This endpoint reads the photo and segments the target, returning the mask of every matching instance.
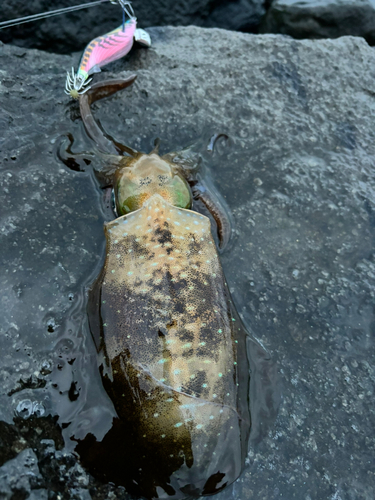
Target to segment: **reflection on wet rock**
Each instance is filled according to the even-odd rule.
[[[17,406],[15,411],[16,415],[24,419],[28,419],[33,415],[37,417],[43,416],[45,412],[45,408],[44,408],[43,404],[26,399],[19,402]]]

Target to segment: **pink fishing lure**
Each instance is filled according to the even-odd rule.
[[[137,24],[136,18],[130,18],[125,24],[110,32],[102,36],[97,37],[88,44],[81,59],[77,75],[85,79],[91,74],[100,71],[101,67],[126,55],[131,49],[133,45],[135,32]]]

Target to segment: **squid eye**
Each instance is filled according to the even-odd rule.
[[[131,195],[126,198],[118,199],[116,205],[118,215],[125,215],[141,208],[144,203],[151,195],[143,191],[143,193]]]
[[[178,176],[175,176],[169,188],[171,199],[172,204],[180,208],[189,209],[192,205],[192,199],[190,190],[185,180]]]
[[[140,190],[140,186],[132,182],[127,179],[123,183],[120,178],[115,189],[115,196],[117,213],[121,216],[131,212],[140,208],[142,204],[145,200],[145,195],[144,190],[147,186],[143,186]]]

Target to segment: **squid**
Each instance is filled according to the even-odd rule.
[[[94,142],[101,166],[95,173],[102,187],[114,189],[114,219],[105,224],[106,252],[104,266],[89,292],[88,313],[90,330],[98,352],[99,367],[104,387],[117,413],[110,430],[100,442],[91,433],[78,443],[76,449],[84,466],[100,479],[125,486],[129,493],[147,498],[184,499],[217,493],[237,479],[245,463],[252,422],[248,396],[254,382],[249,375],[253,358],[267,358],[262,347],[250,338],[232,302],[218,254],[229,243],[231,222],[226,210],[212,189],[200,177],[201,158],[192,147],[160,156],[158,140],[150,153],[142,153],[118,142],[100,128],[91,111],[91,104],[132,84],[136,78],[134,74],[127,79],[98,82],[79,97],[80,112],[88,136]],[[71,167],[86,155],[74,154],[70,146],[60,147],[59,157]],[[209,218],[194,210],[201,206],[212,215],[213,229]],[[208,143],[208,149],[213,150],[215,143],[222,135],[218,134]]]

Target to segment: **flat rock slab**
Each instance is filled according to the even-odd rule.
[[[297,39],[306,38],[335,38],[348,35],[364,37],[371,45],[375,45],[375,3],[371,0],[274,0],[261,24],[260,33],[277,33],[289,35]]]
[[[161,137],[162,153],[181,148],[220,131],[231,136],[207,162],[211,179],[230,207],[236,224],[232,245],[222,254],[222,263],[236,306],[253,334],[262,341],[278,364],[283,384],[283,401],[275,424],[261,443],[251,449],[248,465],[236,483],[216,496],[217,500],[258,498],[370,500],[375,497],[373,458],[375,443],[374,393],[375,177],[374,169],[375,55],[363,39],[347,37],[338,40],[296,41],[280,36],[259,36],[190,27],[153,29],[154,47],[135,51],[95,79],[124,76],[136,71],[138,79],[132,87],[93,107],[105,130],[119,140],[144,151],[151,150],[155,137]],[[1,240],[0,411],[2,441],[9,451],[0,470],[0,481],[7,482],[10,459],[22,478],[27,473],[23,459],[17,460],[17,454],[32,447],[38,462],[37,482],[24,482],[23,489],[61,491],[68,498],[128,498],[123,489],[100,484],[84,472],[72,454],[71,433],[95,428],[99,411],[113,415],[113,408],[102,387],[86,317],[86,288],[101,269],[104,247],[102,196],[90,173],[68,170],[54,154],[61,135],[71,133],[75,139],[74,151],[93,150],[81,127],[77,106],[63,94],[65,70],[78,63],[78,56],[61,56],[2,45],[0,79]],[[58,424],[64,428],[65,448],[53,416],[59,416]],[[17,486],[16,481],[2,486],[4,492]]]

